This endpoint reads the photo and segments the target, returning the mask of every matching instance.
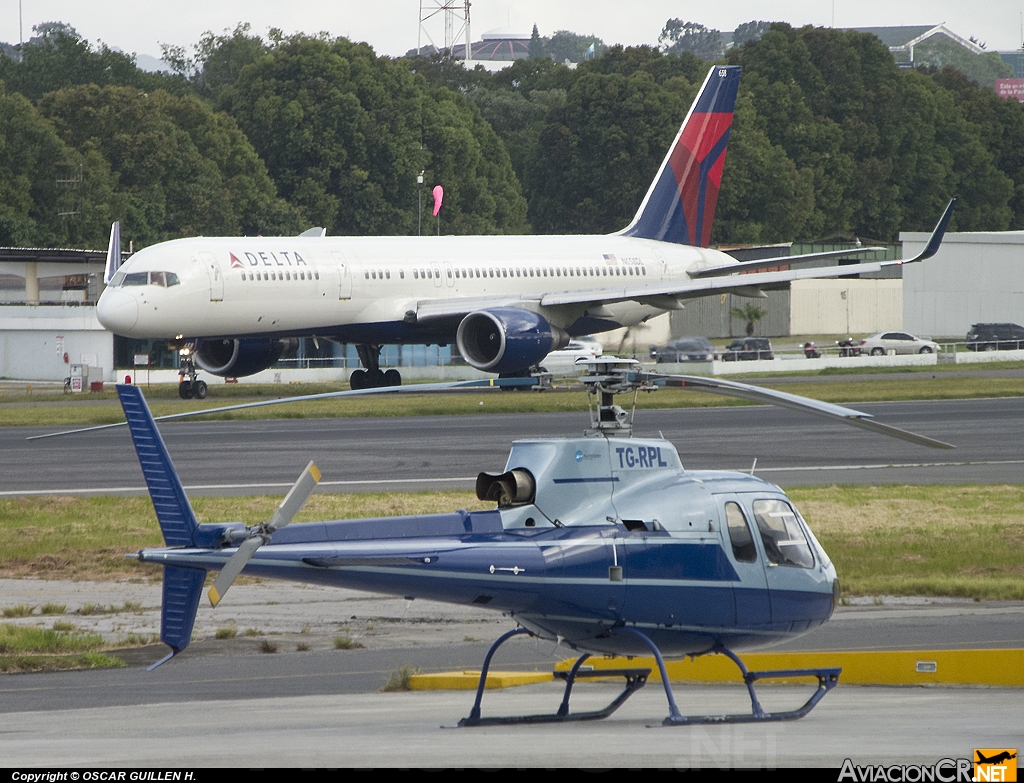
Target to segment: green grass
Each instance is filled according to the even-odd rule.
[[[417,667],[404,666],[390,673],[389,677],[385,684],[381,687],[381,692],[399,692],[411,690],[410,684],[410,680],[413,675],[419,674],[421,670]]]
[[[489,391],[322,400],[288,404],[210,415],[202,420],[260,420],[269,419],[394,417],[480,413],[583,412],[587,403],[585,391],[559,391],[542,393]],[[937,367],[912,379],[888,380],[883,376],[864,380],[828,380],[828,375],[841,375],[846,370],[820,371],[821,383],[801,383],[797,390],[790,384],[777,384],[777,388],[829,402],[892,401],[1024,396],[1024,379],[967,377],[950,380]],[[109,404],[82,404],[94,400],[65,397],[48,404],[2,408],[1,425],[71,427],[124,422],[119,406],[111,399]],[[155,387],[147,395],[155,416],[219,407],[229,404],[339,390],[340,386],[306,384],[232,387],[217,387],[216,393],[204,401],[169,400],[166,391],[174,387]],[[720,396],[675,389],[663,389],[639,395],[637,408],[679,408],[750,404],[743,401]]]
[[[788,491],[835,563],[846,595],[937,595],[1024,600],[1024,485],[1002,486],[953,486],[813,487]],[[150,501],[146,498],[33,498],[0,498],[0,534],[6,545],[0,549],[0,576],[107,579],[139,576],[160,579],[160,567],[124,559],[124,552],[162,544]],[[490,507],[465,490],[437,492],[313,495],[296,521],[401,515]],[[200,522],[237,521],[253,524],[268,519],[281,496],[251,497],[197,498],[193,500]],[[119,607],[93,606],[90,611],[136,612],[141,608],[135,603]],[[245,635],[260,633],[252,628]]]
[[[921,595],[1024,600],[1024,486],[1008,486],[909,486],[800,488],[789,492],[837,568],[845,595]]]
[[[334,640],[334,648],[342,650],[359,649],[364,648],[363,644],[353,639],[347,631],[336,636]]]

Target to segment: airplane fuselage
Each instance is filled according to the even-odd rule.
[[[520,309],[541,311],[540,297],[551,293],[655,286],[689,278],[686,270],[729,263],[732,259],[717,251],[651,240],[613,235],[603,236],[348,237],[198,238],[168,241],[137,252],[123,267],[99,300],[98,314],[102,323],[117,334],[132,338],[320,336],[358,343],[453,342],[460,317],[416,317],[422,304],[464,299],[464,311],[495,304],[496,298]],[[573,335],[635,325],[665,309],[628,300],[596,308],[580,304],[542,308],[547,321]]]

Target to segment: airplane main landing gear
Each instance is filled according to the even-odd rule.
[[[361,362],[366,369],[355,370],[350,377],[350,385],[353,390],[394,386],[400,386],[402,381],[399,371],[394,369],[382,371],[379,366],[379,358],[382,345],[360,344],[356,346]]]
[[[187,342],[179,351],[180,368],[179,373],[180,382],[178,388],[179,397],[184,400],[191,399],[206,399],[208,391],[207,384],[203,381],[197,379],[197,373],[194,358],[194,344]]]

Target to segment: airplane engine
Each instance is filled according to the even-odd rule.
[[[457,347],[463,358],[472,366],[480,370],[502,374],[513,374],[528,370],[539,362],[550,352],[566,346],[570,340],[568,334],[538,314],[531,311],[512,308],[494,308],[470,313],[460,323],[457,333]]]
[[[296,338],[280,339],[256,339],[206,338],[199,341],[195,354],[195,362],[202,369],[214,375],[230,377],[241,377],[254,374],[270,367],[286,353],[294,352],[297,347]]]

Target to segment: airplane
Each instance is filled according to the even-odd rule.
[[[398,369],[380,370],[380,348],[386,344],[454,344],[469,366],[503,377],[525,376],[550,352],[566,346],[572,337],[636,325],[658,314],[682,308],[688,299],[731,292],[746,296],[764,296],[763,289],[799,279],[839,277],[924,260],[936,252],[952,211],[951,201],[925,251],[913,259],[811,269],[762,271],[779,264],[779,259],[739,262],[709,245],[741,70],[738,66],[712,66],[631,224],[612,235],[571,236],[328,237],[317,227],[297,237],[186,238],[157,244],[134,253],[121,267],[112,232],[106,287],[96,308],[102,326],[122,337],[168,339],[178,346],[182,369],[181,398],[206,397],[208,385],[197,378],[197,367],[216,376],[241,377],[267,369],[303,336],[356,344],[363,368],[349,377],[352,389],[401,385]],[[867,248],[785,257],[785,263],[854,256],[881,248]]]
[[[220,571],[208,593],[211,605],[221,604],[239,573],[476,606],[508,614],[518,625],[495,641],[485,658],[474,706],[462,726],[606,718],[647,681],[649,667],[591,673],[581,667],[591,655],[654,656],[670,708],[663,725],[790,720],[805,716],[838,681],[841,670],[835,667],[749,672],[735,651],[802,635],[828,620],[841,595],[837,571],[790,499],[779,487],[745,472],[686,471],[673,444],[663,439],[633,438],[631,415],[613,402],[616,396],[671,386],[777,404],[930,447],[953,448],[948,444],[894,427],[856,410],[728,380],[641,372],[636,361],[602,357],[580,361],[590,404],[590,426],[583,437],[516,440],[503,472],[478,474],[476,496],[497,505],[493,510],[289,524],[321,477],[311,461],[268,522],[248,528],[242,523],[198,523],[139,386],[116,387],[166,545],[129,556],[164,567],[161,639],[171,650],[153,669],[188,647],[207,572]],[[481,701],[491,658],[503,642],[522,633],[557,642],[581,654],[567,674],[563,704],[554,713],[528,716],[481,716]],[[676,705],[663,658],[722,653],[739,667],[751,698],[751,714],[684,716]],[[758,702],[756,680],[813,676],[819,683],[805,704],[794,710],[766,712]],[[574,713],[568,708],[573,683],[587,676],[623,676],[627,687],[602,710]],[[345,391],[229,406],[236,409],[319,398],[403,392],[412,386]],[[436,389],[527,386],[537,383],[533,377],[435,384]]]

